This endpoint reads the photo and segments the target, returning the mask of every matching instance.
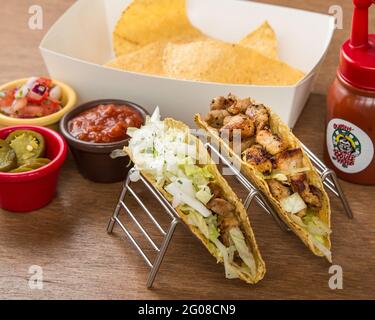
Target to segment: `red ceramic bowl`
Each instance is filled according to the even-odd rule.
[[[55,131],[44,127],[22,125],[20,126],[13,126],[0,129],[0,139],[4,139],[12,132],[16,130],[32,130],[38,132],[45,138],[46,146],[46,157],[52,161],[49,164],[39,169],[24,173],[9,174],[0,172],[0,208],[14,212],[28,212],[36,210],[45,206],[52,200],[55,194],[60,170],[67,156],[68,147],[63,137]]]

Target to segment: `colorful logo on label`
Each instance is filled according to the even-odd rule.
[[[374,154],[374,148],[371,140],[365,132],[350,122],[340,119],[332,119],[329,123],[327,129],[327,146],[330,157],[335,166],[342,171],[348,173],[356,173],[365,169],[372,161]]]

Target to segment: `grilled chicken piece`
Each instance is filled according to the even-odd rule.
[[[251,147],[255,142],[255,137],[251,137],[246,139],[241,142],[241,152],[243,152],[247,149]]]
[[[213,193],[215,198],[211,200],[207,205],[208,208],[218,215],[218,226],[220,230],[220,239],[226,247],[230,247],[230,236],[229,231],[234,227],[239,226],[239,222],[234,212],[236,207],[226,200],[221,198],[215,197],[220,195],[221,191],[216,185],[210,185],[211,192]]]
[[[265,127],[269,127],[269,115],[267,110],[264,105],[260,104],[254,104],[249,107],[248,107],[246,111],[246,115],[250,117],[255,123],[257,131],[259,131],[265,128]]]
[[[300,148],[296,148],[294,149],[290,149],[276,155],[275,160],[275,165],[277,169],[288,171],[292,169],[302,168],[303,166],[303,154],[301,149]]]
[[[229,131],[229,137],[231,141],[233,138],[233,130],[237,129],[242,131],[241,132],[241,139],[244,139],[252,137],[254,135],[255,129],[254,123],[251,119],[246,116],[242,115],[238,115],[231,117],[231,118],[219,131],[224,132]]]
[[[257,170],[263,173],[269,174],[272,170],[273,166],[271,160],[270,161],[271,156],[270,155],[262,146],[258,145],[254,145],[249,148],[243,152],[243,160],[249,163],[257,168]]]
[[[301,197],[308,206],[314,209],[320,209],[322,205],[321,201],[322,195],[320,190],[314,186],[308,184],[307,176],[303,173],[299,173],[294,175],[290,177],[291,186],[294,192],[298,192],[299,193]]]
[[[223,124],[224,126],[231,122],[231,121],[234,116],[230,115],[228,116],[226,116],[223,121]]]
[[[213,196],[211,200],[211,201],[216,198],[220,197],[221,193],[221,188],[217,185],[213,183],[211,183],[207,186],[210,188],[211,193]]]
[[[226,247],[229,247],[231,244],[229,231],[233,228],[239,226],[239,222],[237,218],[234,213],[235,212],[230,212],[224,216],[218,216],[218,226],[220,230],[220,239]]]
[[[205,120],[211,127],[219,129],[220,128],[223,126],[224,119],[230,115],[226,110],[212,110],[214,111],[210,111],[205,118]]]
[[[245,113],[247,109],[251,104],[252,103],[250,98],[245,98],[247,99],[239,99],[227,109],[228,112],[233,115],[236,115],[240,113],[244,114]]]
[[[208,204],[207,203],[207,208],[211,210],[220,216],[220,215],[224,216],[229,213],[234,211],[235,209],[234,205],[233,205],[229,202],[221,198],[217,198],[210,200]]]
[[[291,195],[291,191],[289,187],[284,185],[280,182],[274,179],[272,179],[267,181],[268,185],[273,196],[279,201],[280,201],[285,198],[286,198]]]
[[[250,138],[246,138],[246,139],[241,141],[241,146],[240,144],[241,150],[237,149],[237,143],[239,143],[235,140],[227,142],[229,143],[229,147],[235,152],[238,153],[242,153],[247,149],[252,146],[255,142],[255,136],[254,136]]]
[[[272,155],[276,155],[277,153],[281,152],[287,148],[287,146],[278,135],[272,133],[270,130],[266,129],[261,129],[263,130],[258,131],[256,137],[256,142],[263,146],[267,151],[269,153]]]
[[[322,194],[321,190],[313,185],[309,185],[310,191],[310,193],[302,196],[304,200],[308,205],[314,209],[318,210],[321,209],[322,205]]]
[[[222,96],[216,98],[212,100],[210,108],[212,109],[210,110],[224,110],[232,106],[237,100],[238,99],[234,96],[230,94],[229,94],[227,98],[226,98]]]
[[[294,192],[302,193],[307,189],[309,188],[307,180],[306,174],[302,173],[298,173],[291,176],[290,179],[291,186]]]

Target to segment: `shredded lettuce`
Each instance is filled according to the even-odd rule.
[[[303,219],[304,222],[307,226],[308,231],[313,234],[316,235],[325,236],[331,234],[331,229],[318,217],[311,214],[307,214]]]
[[[326,246],[326,241],[327,237],[331,232],[330,228],[322,221],[318,217],[313,215],[312,213],[308,213],[305,217],[301,218],[293,214],[290,215],[291,219],[306,230],[309,234],[309,236],[314,246],[318,248],[324,256],[326,256],[329,261],[333,260],[332,259],[332,255],[330,250]]]
[[[214,242],[221,255],[222,256],[225,270],[225,274],[227,279],[234,279],[239,277],[239,276],[238,272],[233,264],[232,265],[235,250],[236,250],[235,246],[231,246],[228,248],[223,245],[220,241],[220,240],[216,239]]]
[[[281,206],[286,212],[294,214],[299,212],[302,210],[306,209],[307,207],[305,203],[301,197],[298,193],[295,193],[290,196],[281,200],[280,203]]]
[[[330,250],[325,246],[324,241],[321,237],[312,235],[310,238],[312,242],[321,252],[328,260],[328,261],[332,262],[332,254]]]
[[[202,233],[206,238],[213,242],[218,238],[220,234],[218,229],[217,222],[217,217],[213,215],[209,216],[210,217],[205,218],[195,210],[188,206],[185,205],[181,207],[182,211],[188,214],[188,220],[189,224],[196,226]]]
[[[268,180],[269,179],[273,179],[277,180],[281,182],[286,182],[288,181],[288,177],[285,174],[281,173],[272,173],[272,174],[264,176],[264,179]]]
[[[196,211],[187,205],[182,205],[181,210],[188,215],[188,223],[198,228],[202,234],[214,244],[223,260],[226,278],[231,279],[238,278],[240,272],[253,274],[253,277],[256,273],[256,264],[254,258],[247,245],[242,232],[239,228],[232,228],[230,231],[230,236],[234,245],[227,247],[218,239],[220,235],[217,223],[217,216],[213,215],[207,218],[204,217]],[[244,263],[240,267],[233,262],[234,254],[237,250]]]
[[[210,210],[205,207],[202,203],[193,196],[190,195],[184,192],[182,184],[181,184],[176,181],[175,181],[164,188],[166,191],[174,197],[173,202],[173,206],[176,207],[180,204],[187,204],[198,212],[204,217],[208,217],[212,214]]]
[[[208,186],[201,186],[199,190],[196,194],[196,198],[204,204],[207,205],[207,204],[211,199],[213,197],[213,193],[212,195],[210,189]]]
[[[184,163],[179,165],[180,169],[182,169],[188,178],[189,177],[192,181],[193,183],[196,187],[204,185],[207,185],[213,177],[212,175],[207,168],[208,167],[200,167],[194,164],[187,163],[187,164]]]
[[[308,227],[306,225],[300,217],[294,214],[290,214],[290,218],[298,225],[303,228],[304,228]]]
[[[129,137],[133,137],[135,132],[138,130],[139,130],[139,128],[133,127],[128,127],[127,130],[127,134]]]
[[[255,260],[246,243],[244,236],[242,232],[238,227],[233,227],[229,232],[232,240],[239,254],[239,255],[243,261],[249,268],[252,275],[255,276],[256,272],[256,265]]]

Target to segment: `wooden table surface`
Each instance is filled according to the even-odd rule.
[[[178,226],[176,233],[152,290],[145,289],[146,279],[149,270],[127,240],[123,241],[118,228],[112,237],[106,234],[106,226],[116,202],[122,184],[96,184],[83,179],[78,173],[71,157],[66,163],[62,171],[57,197],[48,207],[32,214],[17,214],[0,211],[0,298],[53,299],[171,299],[179,298],[194,299],[324,299],[375,298],[375,216],[375,187],[364,187],[343,182],[342,184],[355,215],[355,220],[348,220],[338,199],[332,196],[333,251],[335,264],[342,266],[344,274],[344,290],[332,290],[328,288],[329,264],[311,254],[295,236],[281,231],[269,216],[254,205],[248,210],[259,246],[267,266],[267,275],[257,286],[250,286],[238,280],[225,280],[223,266],[217,264],[194,237],[182,226]],[[2,4],[3,14],[0,22],[2,30],[0,57],[1,82],[33,74],[43,74],[45,70],[37,49],[40,39],[51,24],[74,0],[15,1],[3,0]],[[320,157],[323,149],[325,96],[313,93],[295,129],[296,135]],[[30,31],[27,27],[28,7],[38,3],[44,7],[45,31]],[[30,275],[28,271],[33,264],[43,267],[44,285],[43,290],[31,290],[28,285]],[[143,187],[136,187],[141,196],[163,222],[168,221]],[[154,238],[160,241],[158,234],[136,206],[132,204],[144,224]],[[319,0],[315,6],[306,4],[306,8],[323,12],[328,4]],[[283,4],[301,6],[300,1],[266,1]],[[332,66],[322,71],[322,80],[331,77]],[[245,194],[235,181],[231,180],[232,185],[242,198]],[[140,234],[136,232],[136,237],[140,240]]]

